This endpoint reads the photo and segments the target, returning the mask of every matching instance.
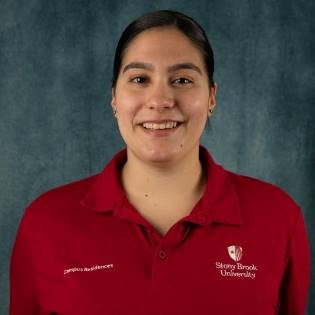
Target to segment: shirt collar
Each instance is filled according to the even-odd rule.
[[[209,224],[212,222],[230,225],[244,225],[244,220],[239,198],[236,189],[232,180],[232,174],[224,169],[223,167],[215,163],[208,151],[204,147],[200,146],[199,156],[207,175],[207,183],[205,192],[197,205],[190,215],[200,217],[199,222],[196,222],[204,225]]]
[[[122,167],[125,163],[127,159],[127,153],[126,148],[115,155],[112,160],[108,163],[101,173],[96,176],[96,179],[88,193],[81,202],[82,205],[94,211],[99,212],[104,212],[113,211],[122,201],[125,195],[122,187],[120,181],[120,171]]]
[[[205,192],[192,211],[190,215],[181,220],[188,221],[201,225],[208,225],[213,222],[230,225],[244,225],[244,220],[239,199],[230,173],[223,169],[220,165],[216,164],[209,153],[204,147],[200,146],[200,158],[203,166],[207,174],[207,182]],[[120,182],[120,171],[127,158],[127,152],[125,148],[117,154],[113,158],[96,178],[88,193],[81,202],[82,205],[96,212],[106,212],[113,211],[121,217],[124,217],[141,224],[145,224],[145,220],[135,213],[127,200]]]

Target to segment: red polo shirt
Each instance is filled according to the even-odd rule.
[[[201,147],[200,158],[207,171],[208,179],[205,193],[192,210],[190,215],[181,219],[162,238],[155,230],[133,207],[126,198],[119,182],[119,170],[126,160],[126,150],[118,153],[100,174],[47,192],[32,203],[26,211],[19,229],[11,261],[11,315],[61,314],[70,315],[126,314],[147,315],[207,315],[211,314],[220,315],[272,315],[276,314],[303,315],[309,283],[309,250],[301,210],[284,192],[272,185],[250,178],[228,172],[214,162],[206,150]]]

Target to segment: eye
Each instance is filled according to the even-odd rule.
[[[187,78],[183,77],[176,79],[173,81],[174,84],[185,85],[193,83],[193,81]]]
[[[138,84],[142,84],[147,83],[148,80],[147,77],[141,76],[138,76],[131,78],[130,82],[136,83]]]

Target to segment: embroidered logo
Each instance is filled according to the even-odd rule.
[[[243,248],[238,245],[232,245],[227,247],[228,254],[231,259],[236,263],[215,261],[215,267],[218,271],[218,272],[221,277],[236,278],[255,279],[258,269],[257,265],[253,264],[247,265],[240,262],[242,258],[243,254]]]
[[[242,247],[237,245],[232,245],[227,247],[230,258],[234,260],[235,262],[239,262],[241,260],[243,251]]]
[[[64,269],[64,275],[71,273],[82,272],[91,272],[98,271],[104,269],[113,269],[114,267],[114,265],[112,264],[108,264],[104,265],[98,265],[79,267],[74,267],[66,269]]]

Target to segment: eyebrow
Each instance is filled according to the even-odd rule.
[[[172,65],[167,68],[168,72],[172,72],[177,71],[183,69],[187,69],[195,71],[202,75],[202,72],[200,68],[194,64],[189,62],[187,63],[180,63]],[[141,62],[131,62],[124,67],[122,72],[124,73],[129,70],[132,69],[141,69],[153,71],[155,69],[154,68],[153,64]]]
[[[133,69],[138,69],[151,70],[151,72],[154,68],[155,67],[151,64],[142,62],[132,62],[130,63],[124,67],[122,72],[124,73],[128,70]]]
[[[186,69],[193,70],[197,72],[201,75],[202,75],[201,69],[199,67],[192,63],[181,63],[173,65],[169,67],[168,66],[168,71],[171,72],[178,71],[176,70]]]

